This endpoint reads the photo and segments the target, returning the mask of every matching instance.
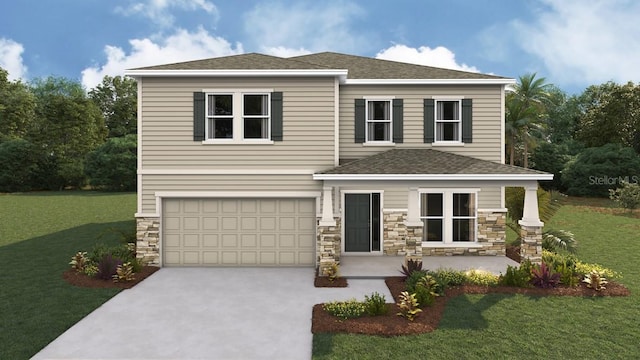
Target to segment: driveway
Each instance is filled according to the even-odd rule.
[[[392,298],[383,280],[350,279],[348,288],[314,288],[313,283],[314,270],[309,268],[163,268],[132,289],[124,290],[83,319],[38,353],[33,359],[310,359],[312,346],[311,317],[313,304],[335,300],[344,300],[354,297],[360,300],[375,291],[385,295],[389,302]]]

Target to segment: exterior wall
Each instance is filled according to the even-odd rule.
[[[391,85],[387,86],[377,85],[341,85],[340,90],[340,160],[358,159],[393,148],[389,146],[373,146],[354,143],[354,99],[369,96],[391,96],[404,100],[403,133],[403,143],[393,145],[398,148],[407,147],[422,147],[429,148],[433,145],[423,143],[423,99],[427,98],[448,96],[469,98],[473,99],[473,143],[462,146],[438,146],[433,148],[439,150],[496,162],[501,162],[502,154],[502,137],[501,128],[502,111],[501,104],[502,98],[501,85]]]

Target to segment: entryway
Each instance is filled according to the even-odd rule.
[[[347,253],[368,253],[381,251],[381,212],[380,193],[344,193],[344,251]]]

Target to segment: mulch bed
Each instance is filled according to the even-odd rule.
[[[67,270],[63,274],[63,278],[72,285],[81,287],[96,288],[116,288],[129,289],[136,285],[160,269],[159,267],[151,266],[144,266],[141,271],[135,274],[135,278],[133,281],[125,282],[115,282],[112,280],[104,280],[97,278],[88,276],[82,273],[79,273],[72,269]]]
[[[347,279],[342,277],[338,278],[333,281],[330,281],[328,277],[321,277],[316,275],[315,279],[314,280],[314,286],[316,287],[339,288],[347,287],[348,285]]]
[[[386,336],[393,336],[426,333],[434,331],[438,326],[447,303],[450,299],[463,294],[486,294],[490,293],[513,294],[520,294],[534,296],[582,296],[586,297],[607,296],[626,296],[630,295],[629,289],[620,284],[610,281],[605,290],[597,291],[586,287],[585,283],[575,287],[559,287],[551,289],[506,287],[502,286],[494,287],[467,285],[445,289],[445,296],[436,298],[431,306],[423,308],[423,312],[412,322],[397,315],[399,310],[397,305],[390,303],[386,304],[389,310],[387,315],[341,320],[329,314],[322,308],[322,304],[318,304],[313,307],[312,320],[312,333],[349,333]],[[384,280],[396,302],[400,292],[405,290],[403,277],[389,277]]]
[[[515,261],[519,263],[521,262],[520,247],[521,246],[507,245],[506,248],[506,256]]]

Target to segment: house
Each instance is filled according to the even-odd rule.
[[[139,258],[158,266],[317,266],[323,271],[343,255],[403,255],[410,258],[432,255],[505,255],[505,221],[504,186],[525,187],[525,211],[521,222],[523,234],[522,254],[536,261],[541,257],[541,229],[536,198],[537,180],[551,180],[551,174],[504,164],[504,91],[514,79],[327,52],[287,58],[269,56],[255,53],[140,68],[126,71],[138,81],[138,160],[137,249]]]

